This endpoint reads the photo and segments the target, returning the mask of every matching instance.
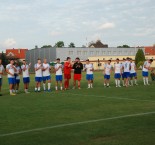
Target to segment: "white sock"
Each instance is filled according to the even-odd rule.
[[[120,86],[120,80],[118,80],[118,86]]]
[[[58,90],[58,88],[59,87],[55,86],[55,89]]]
[[[40,91],[40,87],[38,87],[38,91]]]
[[[146,83],[149,84],[148,77],[146,79]]]
[[[133,80],[131,80],[131,84],[133,87]]]
[[[124,87],[125,85],[124,80],[122,80],[122,83]]]
[[[143,80],[145,86],[146,84],[145,77],[143,77]]]
[[[88,88],[90,88],[90,86],[92,85],[88,84]]]
[[[12,92],[15,93],[15,90],[13,88]]]
[[[27,91],[27,89],[25,89],[25,94]]]
[[[63,90],[63,87],[60,87],[61,90]]]
[[[12,90],[10,90],[10,94],[12,94]]]
[[[48,83],[48,89],[49,91],[51,87],[51,83]]]
[[[43,83],[43,88],[45,92],[46,89],[46,85],[47,84]]]
[[[107,83],[107,86],[109,86],[109,83]]]
[[[119,80],[115,79],[116,86],[118,86],[118,81]]]
[[[137,79],[135,79],[135,84],[137,84]]]
[[[93,88],[93,84],[91,82],[90,87]]]
[[[35,86],[35,91],[37,91],[37,88]]]
[[[18,93],[18,90],[16,90],[16,93]]]

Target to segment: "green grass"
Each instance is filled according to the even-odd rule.
[[[29,132],[25,133],[6,136],[1,136],[3,134],[34,129],[41,128],[70,123],[87,121],[91,120],[108,118],[140,113],[151,112],[155,112],[155,92],[154,94],[155,85],[152,81],[150,86],[143,86],[141,75],[139,71],[139,86],[124,88],[115,88],[114,79],[111,80],[111,88],[103,88],[103,77],[101,72],[95,72],[95,80],[94,89],[87,90],[87,83],[85,79],[85,74],[83,75],[82,86],[82,90],[70,90],[56,93],[55,91],[48,93],[43,92],[39,93],[34,93],[34,77],[32,74],[31,79],[30,94],[24,94],[23,89],[23,84],[21,83],[20,93],[16,96],[9,96],[8,87],[6,77],[3,81],[4,84],[3,89],[3,96],[0,97],[0,145],[155,145],[155,114],[152,114],[137,116],[122,118],[82,124],[76,124],[74,125]],[[54,91],[54,76],[52,76],[52,88]]]

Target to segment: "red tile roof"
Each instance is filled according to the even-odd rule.
[[[145,49],[145,54],[148,55],[155,55],[155,47],[153,46],[148,46],[144,47]]]
[[[25,59],[26,55],[26,51],[29,49],[6,49],[6,56],[13,56],[19,59]]]

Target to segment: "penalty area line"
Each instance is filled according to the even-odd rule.
[[[113,120],[126,118],[131,117],[143,116],[148,115],[155,114],[155,112],[147,112],[143,113],[131,114],[128,115],[118,116],[106,118],[99,119],[89,120],[85,121],[77,122],[62,124],[51,126],[44,127],[40,128],[31,129],[29,130],[25,130],[14,132],[4,134],[0,134],[0,137],[4,137],[9,136],[17,135],[33,132],[37,132],[45,130],[59,128],[72,126],[79,125],[87,124],[91,123],[95,123],[104,121]]]

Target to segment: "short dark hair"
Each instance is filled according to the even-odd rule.
[[[107,60],[110,61],[111,63],[111,60]]]
[[[124,57],[123,60],[126,60]]]
[[[37,60],[41,60],[39,57]]]
[[[85,60],[88,61],[89,61],[89,59]]]
[[[58,60],[60,61],[60,58],[55,59]]]
[[[80,58],[78,57],[75,59],[80,60]]]
[[[119,60],[119,58],[115,59],[118,60]]]
[[[67,60],[72,59],[69,57],[67,57]]]
[[[151,62],[153,62],[153,59],[148,60]]]

